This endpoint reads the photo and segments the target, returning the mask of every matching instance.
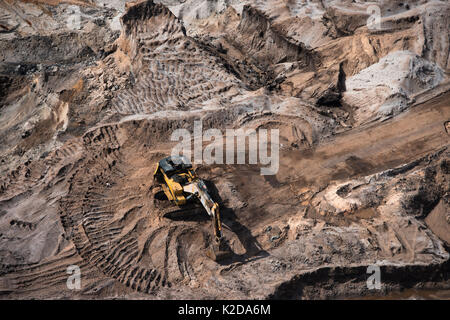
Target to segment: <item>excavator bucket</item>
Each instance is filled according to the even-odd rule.
[[[231,257],[233,253],[226,241],[222,241],[219,243],[215,242],[211,244],[207,250],[207,254],[206,252],[207,257],[208,257],[214,261],[218,262]]]

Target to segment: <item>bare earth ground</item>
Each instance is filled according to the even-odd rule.
[[[395,0],[383,6],[383,30],[368,30],[366,4],[341,1],[315,1],[295,3],[291,1],[189,1],[145,1],[130,5],[118,0],[105,5],[100,1],[0,1],[4,13],[0,17],[0,173],[0,298],[5,299],[39,298],[80,299],[158,299],[339,298],[365,295],[373,298],[397,289],[428,290],[426,296],[431,299],[436,289],[449,289],[449,179],[450,95],[448,78],[449,64],[449,4],[441,1],[411,1],[407,6]],[[174,129],[185,128],[192,132],[194,120],[202,120],[204,128],[280,129],[280,168],[276,176],[260,176],[260,165],[200,165],[197,169],[221,207],[225,233],[234,255],[220,264],[208,259],[204,253],[211,238],[211,222],[204,213],[173,220],[162,216],[170,205],[154,197],[152,175],[158,160],[170,154],[175,143],[169,140]],[[366,288],[367,265],[378,264],[382,272],[382,290],[373,292]],[[81,267],[82,289],[77,291],[67,289],[67,266]],[[65,23],[75,3],[85,15],[79,29]]]

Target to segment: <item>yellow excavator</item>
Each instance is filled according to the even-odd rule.
[[[167,199],[177,206],[182,208],[188,204],[198,200],[211,218],[213,225],[214,241],[209,247],[207,254],[208,257],[215,261],[223,260],[231,255],[231,250],[223,237],[219,206],[211,197],[206,186],[205,182],[198,177],[192,167],[192,164],[183,156],[169,156],[159,161],[156,169],[154,173],[154,182],[161,187]]]

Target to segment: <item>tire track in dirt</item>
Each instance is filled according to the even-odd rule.
[[[157,4],[153,5],[142,4],[133,8],[122,17],[125,27],[124,42],[130,41],[131,49],[136,66],[136,81],[133,88],[121,91],[113,102],[110,114],[129,115],[151,114],[158,112],[201,109],[203,103],[217,98],[225,101],[235,94],[241,85],[239,80],[227,72],[219,59],[206,50],[193,39],[187,36],[181,22],[166,8]]]
[[[60,287],[65,287],[68,278],[67,269],[69,265],[78,265],[83,271],[83,276],[88,277],[93,271],[92,267],[89,267],[87,262],[84,262],[78,255],[73,246],[53,257],[37,264],[29,265],[8,266],[7,274],[0,280],[0,295],[11,292],[18,295],[28,294],[34,292],[38,292],[42,290]]]
[[[141,120],[103,126],[88,132],[84,137],[67,148],[67,158],[56,159],[59,166],[71,160],[75,162],[66,168],[69,194],[60,201],[61,221],[67,235],[73,242],[78,253],[81,257],[83,266],[100,270],[106,276],[114,279],[134,290],[151,294],[162,288],[200,282],[210,270],[203,264],[206,258],[200,258],[208,242],[210,229],[210,221],[172,221],[161,218],[163,210],[153,199],[151,190],[154,165],[159,158],[167,152],[163,142],[172,130],[185,124],[186,119],[172,120]],[[263,188],[268,196],[261,205],[268,208],[277,199],[277,203],[292,203],[292,212],[298,202],[293,201],[294,196],[282,191],[286,188],[282,175],[289,168],[282,167],[277,183],[268,183],[255,171],[255,176],[243,175],[239,168],[231,168],[231,176],[224,175],[225,168],[204,168],[205,174],[219,175],[236,186],[240,195],[246,203],[255,203],[257,193],[250,192],[250,184],[257,183],[253,188]],[[239,224],[234,228],[229,216],[224,220],[235,231],[241,234],[242,241],[262,227],[276,220],[278,216],[251,206],[233,209]],[[32,287],[44,281],[59,283],[67,277],[64,268],[57,268],[42,273],[42,278],[30,271],[16,269],[14,275],[19,289]],[[266,119],[262,116],[240,124],[246,127],[265,127],[274,121],[288,121],[284,118],[272,115]],[[289,123],[293,132],[306,129],[301,121],[297,123],[291,119]],[[288,133],[295,139],[304,140],[309,132],[300,134]],[[426,117],[428,107],[424,107],[422,116],[431,122],[435,121]]]
[[[189,281],[196,278],[194,267],[190,266],[190,258],[186,253],[190,244],[184,240],[188,234],[200,235],[202,244],[207,244],[200,226],[194,228],[185,222],[168,221],[161,218],[161,211],[155,206],[151,191],[153,166],[156,161],[154,150],[158,147],[149,143],[147,148],[142,148],[143,132],[151,136],[155,132],[148,127],[161,125],[145,121],[132,122],[121,125],[113,125],[97,128],[83,137],[85,151],[71,174],[70,189],[68,196],[61,201],[61,221],[66,233],[70,235],[77,251],[86,263],[96,267],[104,274],[135,290],[147,293],[153,292],[162,287],[170,287],[174,283]]]

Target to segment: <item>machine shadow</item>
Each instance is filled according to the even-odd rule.
[[[240,223],[233,209],[226,206],[218,190],[213,182],[208,180],[204,180],[210,194],[214,201],[218,202],[220,209],[220,214],[223,226],[225,226],[235,234],[236,234],[246,251],[244,254],[239,254],[233,253],[229,258],[217,262],[222,265],[228,265],[237,262],[244,263],[260,259],[268,256],[270,254],[263,249],[251,232],[246,226]]]

